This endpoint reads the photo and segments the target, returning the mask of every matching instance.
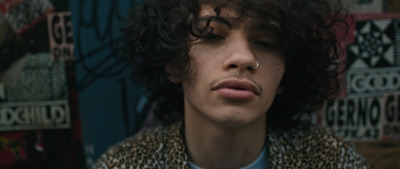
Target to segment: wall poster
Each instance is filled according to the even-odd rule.
[[[0,74],[0,169],[84,169],[84,156],[77,93],[74,86],[75,80],[73,48],[71,15],[68,9],[68,1],[36,0],[0,0],[0,40],[0,64],[2,68]]]

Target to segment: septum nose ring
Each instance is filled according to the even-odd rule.
[[[259,65],[258,61],[256,61],[256,65],[254,66],[248,67],[252,70],[253,70],[257,69]]]

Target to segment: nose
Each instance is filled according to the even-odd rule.
[[[254,52],[251,49],[250,45],[247,41],[242,39],[243,40],[237,40],[231,43],[226,53],[226,59],[224,63],[224,67],[227,71],[228,70],[236,69],[241,72],[250,71],[254,71],[255,69],[254,68],[257,64]]]

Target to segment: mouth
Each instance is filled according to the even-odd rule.
[[[247,80],[229,79],[230,80],[225,80],[220,82],[216,84],[216,86],[212,88],[212,90],[217,92],[218,93],[223,97],[230,99],[239,100],[245,100],[253,98],[254,96],[258,96],[260,94],[260,90],[257,88],[255,84]]]

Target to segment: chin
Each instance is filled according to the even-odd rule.
[[[250,114],[234,113],[230,113],[222,115],[222,117],[217,118],[215,121],[220,124],[227,127],[243,127],[256,121],[257,121],[255,117],[249,117],[245,115],[249,115]]]
[[[222,126],[232,128],[241,128],[245,127],[247,123],[233,122],[225,122],[227,123],[222,123]]]

